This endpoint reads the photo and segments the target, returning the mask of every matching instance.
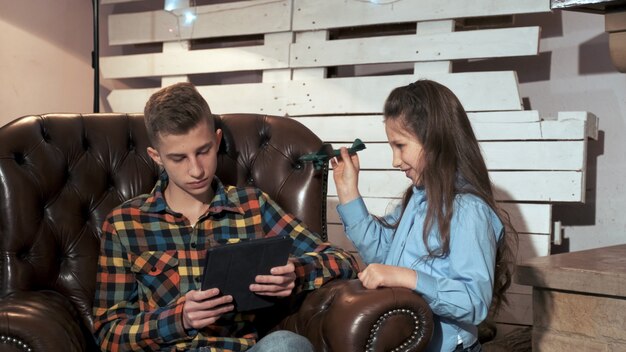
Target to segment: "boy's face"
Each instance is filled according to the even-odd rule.
[[[156,149],[149,147],[147,152],[153,160],[164,168],[168,175],[170,192],[183,192],[196,198],[201,198],[208,194],[216,171],[217,163],[217,153],[222,135],[221,130],[213,131],[208,122],[203,121],[187,132],[179,135],[169,134],[160,134]]]

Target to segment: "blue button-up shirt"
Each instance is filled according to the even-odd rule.
[[[418,273],[415,291],[422,295],[433,311],[435,320],[435,330],[428,351],[452,351],[461,342],[467,347],[477,340],[477,325],[486,318],[492,297],[497,244],[503,233],[503,225],[494,211],[480,198],[470,194],[460,194],[455,197],[450,232],[450,254],[443,257],[428,258],[428,252],[423,240],[423,229],[428,203],[424,188],[414,187],[414,192],[396,230],[385,227],[376,218],[369,214],[363,200],[359,198],[337,208],[348,236],[354,244],[365,263],[379,263],[410,268]],[[431,250],[439,249],[439,233],[436,224],[428,235],[428,243]],[[402,208],[398,207],[384,218],[388,223],[396,223]]]

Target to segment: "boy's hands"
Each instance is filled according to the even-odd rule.
[[[296,273],[295,275],[295,267],[291,259],[286,265],[272,268],[271,271],[271,275],[256,275],[256,283],[250,285],[250,290],[257,294],[269,296],[284,297],[290,296],[295,286]]]
[[[232,297],[231,295],[217,297],[220,291],[216,288],[202,291],[198,290],[189,291],[186,295],[186,300],[183,307],[183,325],[185,329],[199,329],[215,323],[222,315],[233,310]],[[287,297],[291,294],[295,285],[295,281],[296,277],[294,265],[290,260],[286,265],[272,268],[271,275],[258,275],[256,278],[256,283],[250,285],[250,290],[261,295],[281,297]]]
[[[183,308],[183,325],[185,329],[200,329],[215,323],[222,315],[233,310],[232,297],[231,295],[217,297],[219,293],[218,289],[214,288],[205,291],[195,290],[190,291],[185,295],[186,299]]]

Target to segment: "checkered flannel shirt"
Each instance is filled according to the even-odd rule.
[[[294,238],[291,256],[296,257],[296,291],[314,289],[334,278],[354,278],[357,272],[355,259],[348,253],[323,242],[291,215],[286,213],[262,191],[256,188],[241,188],[223,185],[216,177],[214,183],[216,191],[208,210],[193,226],[184,216],[169,209],[163,197],[163,192],[168,182],[167,175],[163,174],[151,193],[131,199],[112,211],[103,225],[103,235],[98,265],[96,293],[94,304],[95,336],[104,350],[192,350],[207,346],[210,351],[244,351],[254,344],[258,336],[252,322],[253,314],[228,313],[214,324],[200,330],[185,330],[181,319],[186,292],[200,289],[204,260],[207,248],[240,239],[244,240],[267,236],[288,235]]]

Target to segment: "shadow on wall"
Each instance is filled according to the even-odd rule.
[[[609,38],[608,33],[603,33],[581,44],[579,48],[579,75],[590,74],[613,73],[617,70],[616,69],[610,56],[609,43]]]
[[[532,56],[512,57],[477,60],[460,60],[453,63],[452,72],[478,72],[501,71],[516,71],[518,76],[519,83],[526,83],[544,81],[549,81],[552,57],[552,52],[545,52]],[[526,69],[530,67],[534,68],[532,70]]]
[[[541,26],[541,39],[559,37],[564,36],[563,29],[562,11],[554,11],[554,12],[531,14],[521,14],[515,16],[515,26]]]
[[[549,81],[551,72],[552,52],[541,52],[537,55],[529,56],[496,58],[476,60],[460,60],[453,63],[453,72],[474,72],[497,71],[516,71],[518,76],[519,83],[525,83],[545,81]],[[541,39],[557,37],[563,37],[563,32],[562,13],[559,11],[548,13],[516,15],[511,27],[535,26],[541,26]]]
[[[553,207],[553,221],[561,221],[562,226],[591,226],[596,224],[597,180],[597,171],[598,157],[604,154],[605,136],[605,131],[598,131],[598,140],[589,140],[587,148],[587,169],[585,191],[585,203],[577,203],[567,204],[569,203],[555,204]],[[552,251],[553,254],[570,252],[569,240],[565,237],[561,245],[552,245]]]

